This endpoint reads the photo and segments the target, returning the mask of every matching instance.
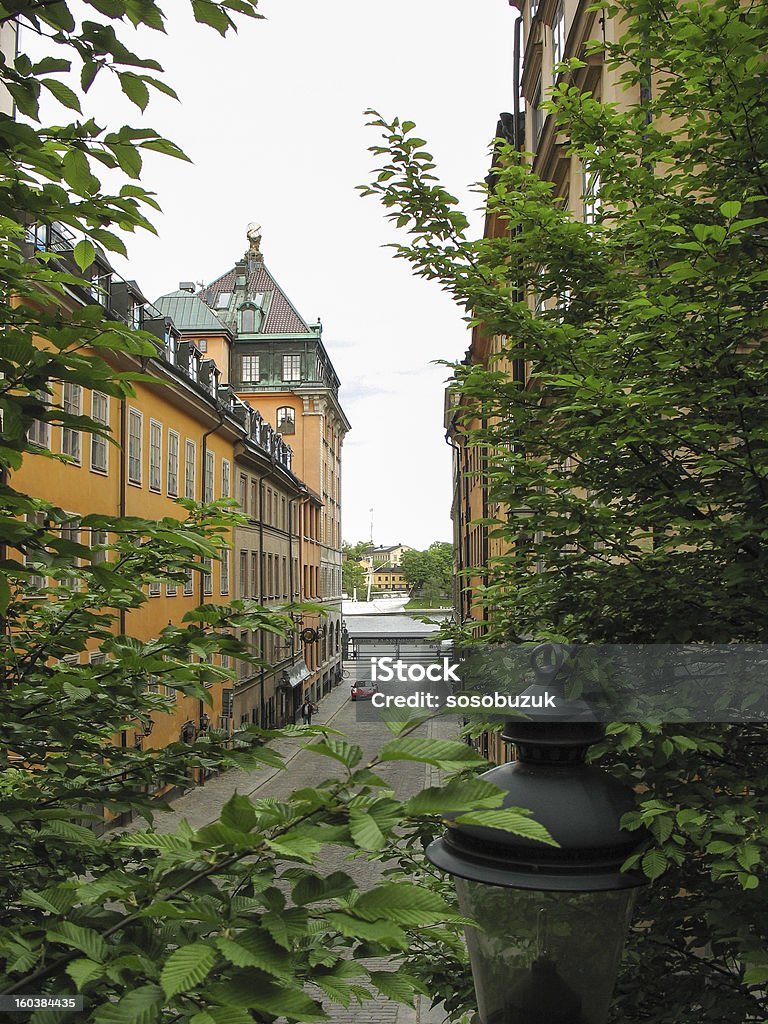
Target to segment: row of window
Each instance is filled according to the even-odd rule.
[[[260,356],[256,354],[246,354],[241,357],[241,383],[258,383],[261,379],[261,373]],[[285,382],[301,382],[301,354],[287,354],[282,356],[281,379]]]
[[[287,532],[290,524],[292,533],[297,534],[295,522],[289,524],[289,507],[288,500],[276,490],[269,486],[264,487],[261,491],[259,479],[240,473],[239,478],[238,498],[240,507],[243,513],[255,521],[261,521],[266,525]]]
[[[296,589],[299,581],[298,570],[298,559],[293,557],[293,580],[290,579],[288,560],[288,556],[267,552],[261,552],[261,591],[259,575],[259,552],[242,550],[239,553],[239,594],[240,598],[267,599],[288,599],[298,596]]]

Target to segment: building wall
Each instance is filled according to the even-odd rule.
[[[76,515],[99,514],[115,517],[126,515],[156,520],[164,517],[187,518],[175,501],[177,495],[203,500],[203,436],[220,422],[212,406],[179,379],[168,378],[159,370],[157,384],[136,383],[134,396],[122,402],[108,397],[106,418],[114,439],[123,442],[123,450],[111,444],[102,445],[85,432],[79,433],[79,458],[69,464],[30,454],[13,477],[14,487],[51,502]],[[169,622],[179,626],[185,613],[205,600],[228,601],[231,586],[217,561],[211,564],[210,586],[204,586],[202,576],[195,573],[189,585],[158,584],[147,589],[146,603],[126,615],[125,632],[142,640],[154,639]],[[159,748],[179,740],[183,724],[192,721],[197,727],[205,711],[216,725],[222,714],[222,683],[211,688],[212,708],[170,689],[165,692],[174,702],[174,710],[166,715],[155,713],[153,734],[142,742],[145,748]],[[222,497],[222,466],[232,466],[236,432],[230,429],[213,433],[204,442],[213,464],[213,498]],[[66,438],[63,427],[48,427],[48,448],[54,453],[73,450],[72,434]],[[169,436],[178,438],[179,454],[175,488],[169,470]],[[94,393],[84,388],[80,392],[80,410],[87,415],[94,415]],[[150,456],[150,429],[155,439],[159,431],[159,461],[156,445]],[[185,478],[185,455],[188,447],[190,458],[189,482]],[[52,397],[58,404],[63,396],[59,386]],[[94,644],[82,658],[99,654]],[[126,436],[132,427],[133,439],[130,450]],[[81,542],[90,544],[95,539],[81,535]],[[121,477],[124,481],[124,497],[121,501]],[[107,464],[101,469],[104,450]]]

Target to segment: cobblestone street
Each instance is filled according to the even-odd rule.
[[[294,789],[314,785],[321,769],[327,778],[342,768],[330,759],[322,759],[301,749],[301,739],[279,741],[273,746],[286,756],[286,770],[268,769],[256,772],[234,771],[215,777],[173,801],[170,812],[156,816],[155,825],[160,831],[171,831],[185,818],[196,829],[216,820],[222,806],[235,791],[250,796],[284,798]],[[349,699],[349,679],[342,682],[319,703],[319,711],[312,724],[326,724],[345,733],[363,748],[364,758],[371,758],[391,735],[383,724],[376,720],[358,720],[356,704]],[[445,1019],[440,1009],[430,1010],[428,999],[418,998],[415,1008],[406,1007],[385,998],[380,997],[361,1006],[353,1004],[347,1009],[328,1006],[333,1024],[437,1024]],[[426,786],[438,784],[438,771],[431,767],[397,760],[382,766],[378,773],[390,782],[398,798],[407,798]],[[361,858],[349,861],[346,851],[331,846],[323,863],[328,873],[339,870],[347,871],[362,886],[373,884],[380,874],[381,866]],[[424,735],[446,738],[455,737],[455,719],[445,718],[427,722],[419,731]],[[377,963],[376,969],[386,968],[386,963]]]

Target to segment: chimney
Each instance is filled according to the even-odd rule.
[[[194,294],[196,289],[195,283],[191,281],[180,281],[179,284],[179,290],[187,292]]]

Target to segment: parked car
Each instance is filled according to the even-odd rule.
[[[375,683],[370,683],[362,682],[351,686],[351,700],[370,700],[374,694],[379,690]]]

